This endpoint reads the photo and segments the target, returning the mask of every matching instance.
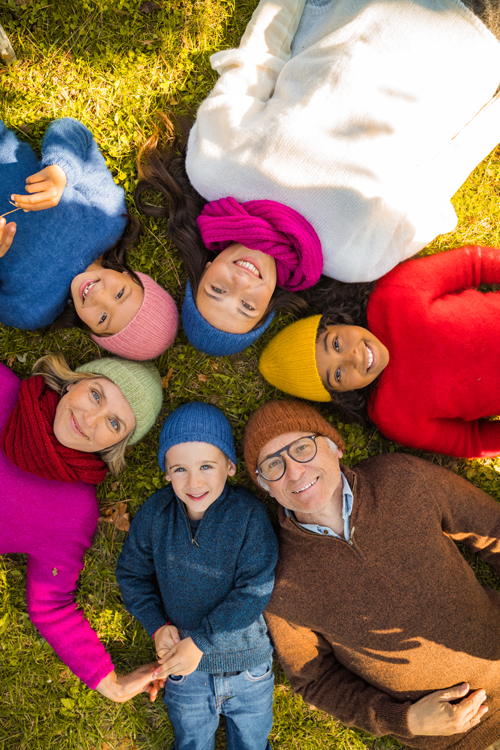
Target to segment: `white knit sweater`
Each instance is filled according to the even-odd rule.
[[[337,0],[331,3],[323,21],[306,37],[310,46],[291,57],[290,47],[304,7],[304,0],[261,0],[242,38],[239,48],[215,53],[210,62],[221,78],[201,106],[189,140],[186,167],[193,186],[209,201],[232,195],[236,200],[273,199],[298,210],[312,223],[322,242],[326,275],[348,282],[373,280],[382,276],[401,261],[419,251],[438,234],[452,230],[457,221],[450,199],[472,170],[500,141],[500,98],[491,99],[500,81],[500,45],[483,24],[458,0]]]

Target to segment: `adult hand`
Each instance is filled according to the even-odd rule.
[[[203,653],[196,645],[190,636],[182,640],[175,646],[162,658],[158,660],[158,664],[162,666],[154,671],[154,678],[162,678],[171,674],[178,675],[188,675],[196,670],[203,655]]]
[[[66,175],[62,168],[56,165],[50,165],[39,172],[27,178],[26,183],[26,191],[31,195],[12,195],[11,199],[17,207],[21,208],[26,211],[37,211],[47,209],[55,206],[58,204],[67,183]]]
[[[7,252],[11,246],[16,230],[16,222],[11,222],[7,223],[5,218],[0,218],[0,258],[4,256]]]
[[[446,736],[464,732],[477,725],[489,708],[483,704],[486,699],[486,694],[484,690],[476,690],[465,698],[470,688],[466,682],[448,689],[436,691],[426,696],[412,705],[409,710],[408,717],[408,726],[412,735]],[[461,698],[459,703],[451,704],[450,701],[454,701]]]
[[[160,658],[164,657],[180,640],[177,628],[171,624],[167,624],[157,630],[154,635],[154,639],[157,657]]]
[[[142,692],[146,692],[150,694],[151,701],[154,701],[159,690],[164,684],[165,680],[152,676],[159,663],[155,662],[141,666],[129,674],[118,676],[114,670],[101,680],[96,689],[103,695],[115,702],[122,703],[127,701],[136,695]]]

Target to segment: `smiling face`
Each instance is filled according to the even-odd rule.
[[[118,443],[131,433],[136,428],[136,418],[128,401],[118,386],[106,379],[97,377],[93,379],[84,379],[69,385],[66,394],[62,397],[57,405],[53,427],[55,436],[60,443],[66,447],[85,452],[98,452]]]
[[[319,335],[316,344],[316,363],[321,380],[327,390],[344,391],[349,391],[363,388],[373,382],[388,364],[389,360],[389,353],[386,347],[369,331],[363,327],[344,325],[329,325],[325,331]]]
[[[246,333],[253,329],[263,317],[276,286],[276,264],[272,257],[256,250],[249,249],[240,244],[233,244],[217,255],[216,259],[208,264],[199,285],[196,297],[196,306],[205,320],[219,330],[230,333]]]
[[[227,477],[235,474],[236,468],[230,459],[218,448],[210,443],[200,442],[189,442],[176,444],[167,450],[165,457],[165,463],[167,480],[172,482],[172,486],[177,496],[185,505],[189,517],[194,520],[201,519],[209,506],[216,501],[223,492]]]
[[[118,333],[130,323],[141,307],[144,296],[144,292],[140,285],[136,283],[128,273],[102,268],[98,259],[93,263],[82,273],[77,275],[71,283],[71,293],[76,312],[82,321],[87,324],[95,334],[101,335]]]
[[[273,482],[267,482],[269,494],[276,499],[279,504],[295,512],[298,521],[302,523],[314,523],[338,504],[339,495],[342,491],[342,478],[338,459],[342,458],[342,451],[338,450],[333,451],[324,436],[318,436],[316,440],[317,446],[316,456],[309,463],[300,463],[293,460],[285,453],[282,454],[286,465],[286,471],[282,478]],[[257,466],[267,457],[301,437],[311,436],[311,432],[301,432],[297,431],[283,434],[271,440],[261,449],[257,461]]]

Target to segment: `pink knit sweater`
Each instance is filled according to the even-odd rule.
[[[92,689],[113,669],[111,658],[75,602],[75,592],[86,549],[90,547],[99,515],[95,489],[84,481],[71,484],[41,478],[23,471],[11,463],[0,450],[0,481],[2,488],[0,495],[0,554],[23,553],[28,555],[27,570],[27,602],[29,615],[33,623],[65,664]],[[0,432],[16,402],[21,381],[4,365],[0,364]]]

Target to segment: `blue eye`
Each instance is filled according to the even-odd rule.
[[[103,323],[106,319],[108,314],[104,313],[98,322],[98,324],[99,324]]]
[[[201,468],[203,470],[210,469],[214,468],[210,465],[206,464],[202,465]]]
[[[247,309],[252,311],[256,309],[249,304],[243,301],[242,300],[242,305]]]
[[[92,395],[95,400],[99,403],[100,399],[100,397],[97,391],[93,390],[91,390]]]
[[[340,368],[337,368],[337,369],[334,376],[337,383],[340,383],[341,377],[341,372]]]
[[[221,289],[212,285],[211,286],[212,290],[215,292],[219,294],[223,294],[224,292],[225,291]]]
[[[334,338],[333,344],[334,348],[337,352],[339,351],[339,347],[338,338],[336,335]]]
[[[178,473],[185,472],[185,469],[183,467],[179,467],[174,470],[174,473]]]
[[[123,289],[116,295],[116,299],[120,299],[123,295],[124,293],[124,289]]]
[[[119,427],[119,426],[118,422],[114,419],[110,419],[110,422],[112,426],[115,431],[118,431]]]

